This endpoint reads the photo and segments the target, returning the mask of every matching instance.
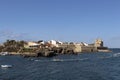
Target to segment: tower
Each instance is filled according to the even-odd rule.
[[[95,44],[95,47],[103,47],[103,41],[100,39],[96,39],[95,42],[94,46]]]

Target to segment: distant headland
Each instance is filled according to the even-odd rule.
[[[97,39],[93,42],[95,43],[89,44],[82,42],[78,43],[70,42],[64,42],[52,40],[48,41],[38,40],[40,41],[24,41],[20,40],[22,41],[10,40],[6,40],[6,42],[4,42],[4,43],[0,45],[0,55],[4,54],[3,55],[7,53],[7,54],[12,55],[21,55],[25,57],[36,57],[43,56],[47,57],[54,56],[60,54],[78,54],[86,52],[90,53],[93,52],[109,52],[111,51],[107,48],[109,47],[105,47],[104,44],[103,40],[99,39]]]

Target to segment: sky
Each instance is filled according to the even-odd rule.
[[[25,40],[52,40],[50,39],[56,40],[74,42],[81,42],[92,43],[96,40],[95,39],[99,38],[103,40],[106,46],[113,48],[120,48],[120,0],[0,0],[0,42],[2,42],[6,40],[6,39]]]

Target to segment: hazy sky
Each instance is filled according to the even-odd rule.
[[[63,41],[69,41],[82,42],[93,43],[96,38],[100,38],[104,40],[106,46],[111,47],[120,47],[120,0],[0,0],[0,42],[1,42],[7,39],[11,39],[36,40],[41,40],[41,39],[45,40],[49,40],[53,39]]]

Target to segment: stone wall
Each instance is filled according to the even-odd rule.
[[[97,48],[96,47],[88,46],[81,46],[81,52],[97,52]]]

